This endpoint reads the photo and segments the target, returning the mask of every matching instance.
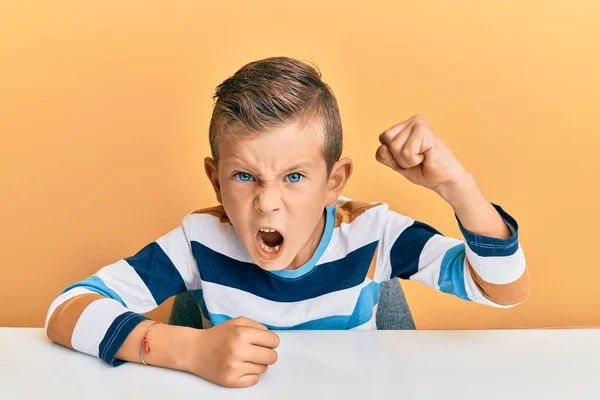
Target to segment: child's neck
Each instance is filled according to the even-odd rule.
[[[297,255],[294,259],[291,264],[286,267],[285,270],[294,270],[299,268],[309,261],[314,254],[320,242],[324,232],[326,216],[326,209],[321,216],[311,236],[304,246]]]

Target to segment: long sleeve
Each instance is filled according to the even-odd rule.
[[[137,254],[101,268],[93,275],[66,288],[52,303],[47,314],[45,326],[48,337],[55,342],[84,353],[97,357],[114,366],[121,364],[114,357],[131,331],[146,318],[143,314],[155,308],[171,296],[187,291],[200,288],[200,276],[186,233],[187,219],[182,225],[141,249]]]
[[[456,296],[462,299],[496,307],[511,307],[526,300],[530,291],[529,277],[524,254],[518,240],[518,223],[498,205],[494,206],[512,232],[511,238],[501,239],[477,235],[465,229],[457,218],[463,240],[443,236],[440,232],[426,224],[388,210],[386,225],[381,242],[381,246],[384,253],[384,273],[385,277],[416,280],[438,291]]]

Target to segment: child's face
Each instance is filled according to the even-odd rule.
[[[298,267],[309,259],[319,242],[324,224],[324,207],[334,202],[351,171],[351,165],[342,168],[341,186],[339,166],[328,177],[326,164],[323,154],[323,140],[310,125],[302,129],[295,123],[285,127],[250,137],[242,136],[223,141],[219,149],[219,162],[216,169],[212,159],[207,159],[205,163],[207,174],[215,189],[216,193],[241,241],[256,264],[267,271]],[[349,164],[349,160],[341,160],[343,164]]]

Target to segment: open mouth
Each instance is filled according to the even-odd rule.
[[[256,237],[259,252],[262,257],[269,260],[272,260],[278,257],[283,247],[284,242],[284,238],[281,233],[276,230],[268,228],[262,228],[258,230]]]

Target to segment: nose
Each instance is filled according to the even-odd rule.
[[[281,197],[278,188],[274,185],[275,186],[264,187],[260,187],[255,197],[255,208],[260,212],[264,214],[268,214],[277,211],[281,208]]]

